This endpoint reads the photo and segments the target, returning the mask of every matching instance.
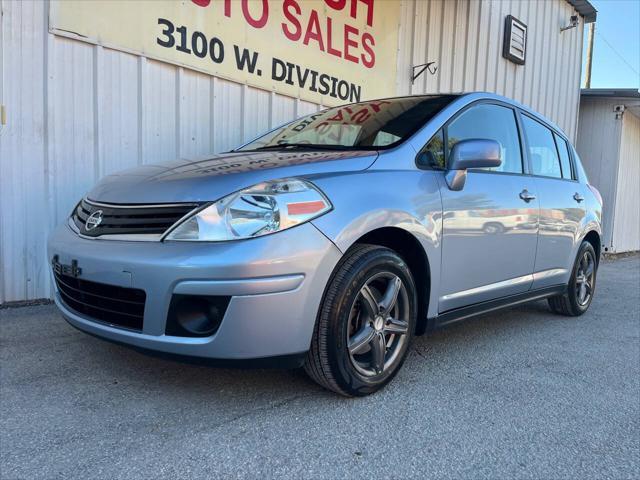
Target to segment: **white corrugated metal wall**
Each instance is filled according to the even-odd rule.
[[[615,97],[599,97],[583,96],[581,101],[579,126],[576,147],[591,183],[599,189],[604,200],[603,215],[603,244],[606,252],[617,253],[640,250],[640,207],[638,197],[640,190],[640,118],[633,112],[638,113],[638,109],[628,109],[621,115],[615,113],[614,106],[635,103],[635,99]]]
[[[572,6],[564,1],[534,0],[530,1],[512,0],[472,1],[456,0],[418,0],[404,3],[401,16],[398,69],[398,94],[476,91],[490,91],[513,98],[541,113],[556,122],[572,140],[576,134],[580,89],[583,25],[561,33],[560,28],[567,25],[570,16],[576,14]],[[506,15],[512,15],[528,25],[527,64],[520,66],[502,58],[502,40]],[[411,66],[435,61],[438,68],[434,76],[426,72],[411,85]]]
[[[63,221],[77,200],[100,177],[115,170],[147,163],[226,150],[275,124],[318,109],[317,105],[132,55],[48,34],[48,2],[2,0],[4,40],[4,73],[3,96],[8,112],[8,124],[0,133],[0,302],[48,297],[51,293],[45,249],[45,240],[51,228]],[[550,117],[573,138],[576,130],[583,26],[559,33],[575,10],[565,1],[476,0],[407,0],[401,3],[397,91],[390,94],[479,90],[494,91],[514,98]],[[504,17],[511,13],[529,26],[527,64],[519,67],[501,58]],[[436,60],[437,74],[425,73],[413,86],[410,82],[411,65]]]
[[[606,251],[611,250],[613,243],[613,226],[616,196],[616,186],[618,181],[619,165],[619,153],[622,125],[622,121],[616,118],[613,108],[615,102],[608,98],[583,98],[580,107],[580,119],[577,137],[576,148],[590,180],[600,191],[604,200],[603,213],[603,235],[602,242]]]
[[[639,202],[640,192],[640,118],[630,111],[626,111],[623,116],[623,121],[619,159],[619,171],[616,195],[616,207],[613,236],[614,241],[613,246],[616,252],[640,251],[640,206]]]

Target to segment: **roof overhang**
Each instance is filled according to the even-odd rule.
[[[592,88],[588,89],[581,89],[581,95],[587,97],[605,97],[628,98],[640,98],[640,91],[637,89],[618,89],[596,88]]]
[[[567,0],[568,3],[572,5],[579,14],[584,17],[584,23],[592,23],[596,21],[597,14],[597,10],[593,6],[588,0]]]
[[[637,89],[614,89],[597,88],[593,89],[581,89],[581,100],[588,99],[608,99],[612,105],[624,105],[626,110],[640,119],[640,91]]]

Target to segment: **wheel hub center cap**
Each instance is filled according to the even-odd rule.
[[[384,327],[384,320],[382,316],[376,316],[374,320],[373,325],[376,331],[382,331]]]

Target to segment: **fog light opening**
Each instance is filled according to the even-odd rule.
[[[168,335],[194,337],[201,337],[210,336],[216,333],[221,323],[230,299],[230,297],[218,297],[183,295],[174,295],[171,304],[167,322],[166,332]]]

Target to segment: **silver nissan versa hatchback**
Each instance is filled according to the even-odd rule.
[[[232,151],[202,159],[144,166],[105,177],[80,201],[69,217],[49,238],[48,254],[56,287],[55,301],[68,322],[87,333],[137,348],[224,363],[304,367],[313,380],[341,395],[360,396],[375,392],[391,380],[404,362],[413,337],[477,314],[533,300],[547,299],[552,312],[575,317],[586,312],[593,298],[601,246],[601,196],[589,183],[575,150],[561,130],[530,109],[494,94],[475,93],[462,95],[416,96],[368,101],[320,111],[283,125]]]

